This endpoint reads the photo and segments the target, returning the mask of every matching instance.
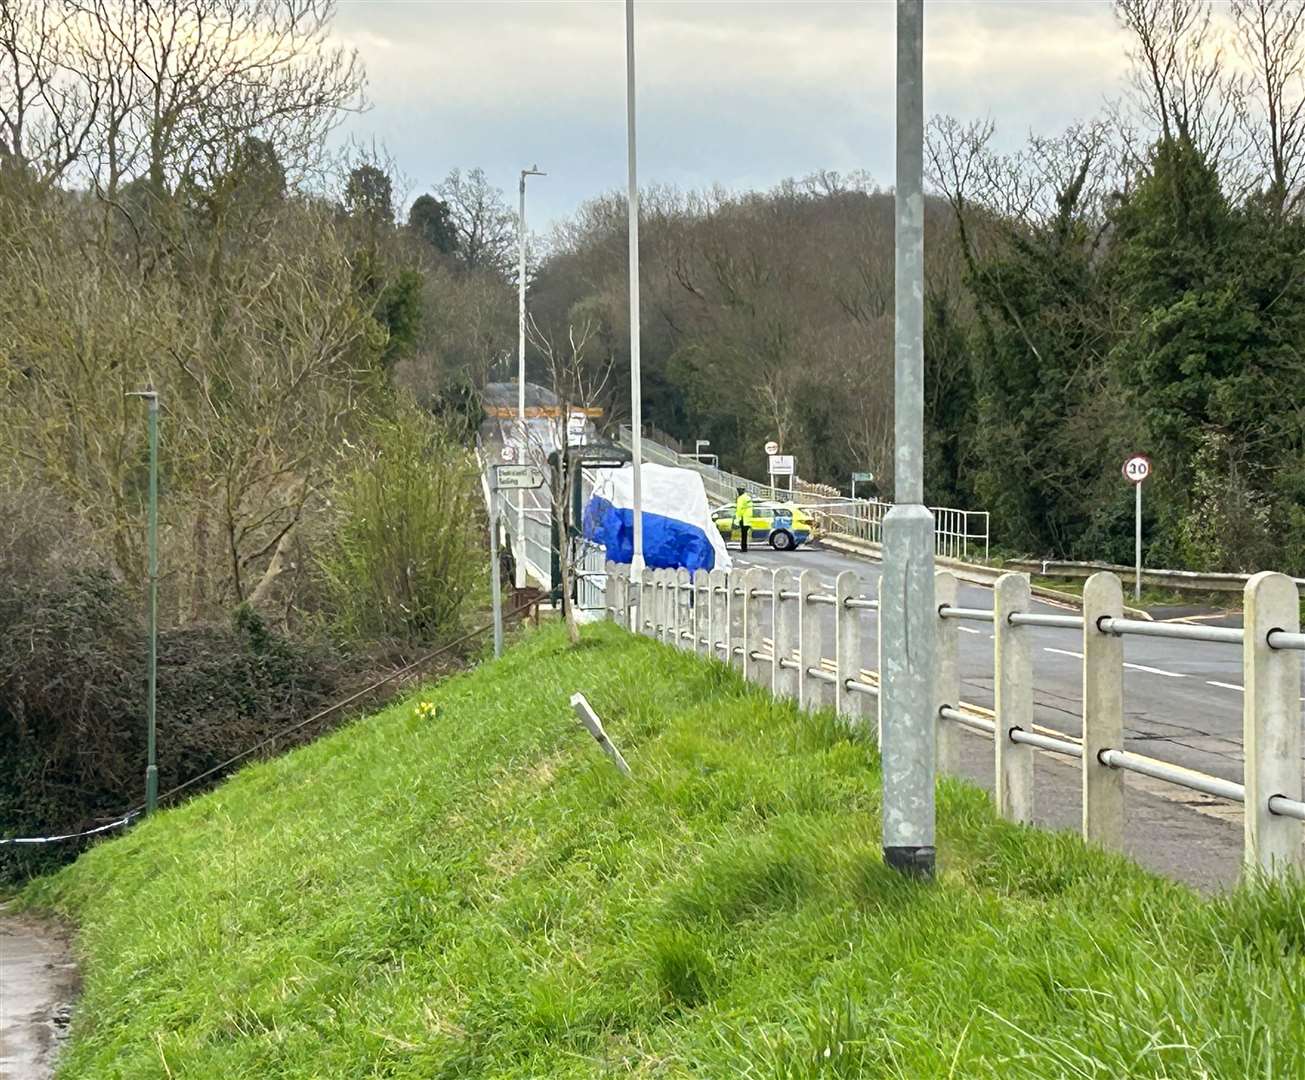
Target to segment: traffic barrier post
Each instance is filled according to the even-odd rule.
[[[936,725],[935,758],[938,772],[955,774],[959,767],[959,732],[954,721],[942,719],[941,709],[947,707],[960,709],[958,649],[959,633],[952,621],[938,616],[936,635],[936,663],[934,685],[934,720]],[[958,591],[957,578],[950,571],[937,571],[935,575],[935,605],[938,611],[956,605]]]
[[[718,567],[708,574],[708,587],[710,591],[709,614],[709,636],[711,640],[708,656],[730,663],[730,630],[728,597],[729,575]]]
[[[758,568],[745,570],[741,577],[744,631],[743,630],[744,674],[748,680],[770,689],[774,680],[769,659],[760,659],[764,654],[764,638],[763,610],[769,607],[769,599],[755,595],[759,591],[764,591],[768,575]]]
[[[711,608],[711,597],[708,571],[700,568],[693,575],[692,593],[694,604],[693,612],[694,638],[691,649],[699,655],[706,657],[712,655],[710,618]]]
[[[1125,786],[1124,771],[1104,765],[1099,755],[1111,748],[1123,749],[1123,642],[1120,636],[1100,630],[1102,619],[1123,617],[1123,597],[1121,580],[1111,572],[1094,573],[1085,584],[1083,596],[1082,771],[1082,834],[1085,840],[1111,850],[1122,850],[1123,840]]]
[[[1032,823],[1034,802],[1034,751],[1030,745],[1014,743],[1009,735],[1013,729],[1033,731],[1033,696],[1032,663],[1028,627],[1013,625],[1009,620],[1010,614],[1028,611],[1032,603],[1029,579],[1021,574],[1007,573],[998,578],[994,588],[994,643],[996,728],[994,733],[996,802],[999,814],[1008,820],[1023,824]]]
[[[1243,678],[1244,682],[1243,747],[1245,764],[1244,871],[1279,876],[1300,869],[1302,862],[1301,822],[1272,812],[1269,802],[1275,795],[1298,801],[1302,800],[1301,651],[1272,648],[1267,641],[1270,632],[1300,633],[1300,596],[1292,579],[1282,574],[1264,571],[1251,577],[1244,590]]]
[[[814,712],[826,704],[828,683],[809,674],[808,668],[819,668],[823,657],[823,648],[825,615],[821,605],[811,602],[811,594],[821,592],[819,573],[811,570],[803,570],[798,574],[799,666],[797,671],[798,699],[804,709]]]
[[[774,573],[772,589],[773,595],[772,639],[773,643],[773,692],[776,698],[798,699],[800,688],[797,667],[786,666],[782,661],[792,661],[800,646],[800,602],[796,596],[799,586],[799,573],[786,567]],[[783,594],[791,594],[786,600]]]
[[[848,607],[848,601],[860,597],[860,584],[858,576],[853,571],[843,571],[836,579],[835,657],[837,670],[837,680],[835,686],[835,708],[840,715],[847,716],[855,727],[864,722],[864,695],[848,690],[848,682],[860,680],[860,661],[862,650],[861,616],[859,609]]]

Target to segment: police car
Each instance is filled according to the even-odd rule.
[[[800,507],[794,504],[754,501],[750,521],[749,542],[768,542],[774,549],[782,551],[792,550],[811,539],[813,529],[811,517]],[[735,520],[735,508],[732,504],[714,509],[711,517],[725,541],[741,541],[741,534]]]

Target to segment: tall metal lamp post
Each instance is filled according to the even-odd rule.
[[[158,773],[156,759],[156,686],[157,664],[158,510],[158,398],[156,390],[129,392],[126,396],[144,398],[148,407],[149,469],[148,522],[148,639],[146,811],[148,816],[156,809],[158,789]]]
[[[885,517],[881,587],[882,663],[881,680],[883,800],[883,851],[886,864],[913,876],[932,877],[935,867],[935,717],[932,713],[932,685],[935,662],[933,519],[923,502],[923,337],[924,231],[923,174],[923,0],[897,0],[897,78],[895,232],[895,504]]]
[[[519,250],[518,283],[519,332],[518,339],[518,412],[519,434],[523,451],[526,444],[525,388],[526,380],[525,354],[526,236],[526,221],[525,202],[527,177],[548,175],[539,170],[537,164],[528,169],[521,170],[519,185]],[[525,492],[517,491],[517,541],[522,545],[521,552],[524,557]],[[515,584],[518,589],[524,588],[526,583],[525,558],[515,559]]]
[[[639,194],[637,185],[634,28],[634,0],[626,0],[627,118],[628,184],[628,239],[631,406],[631,445],[633,469],[632,513],[633,517],[633,551],[631,567],[631,581],[640,581],[644,567],[641,472],[642,406],[641,395],[639,278]]]

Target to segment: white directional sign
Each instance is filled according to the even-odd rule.
[[[794,473],[794,455],[787,455],[771,454],[769,458],[769,473],[773,476],[786,475],[791,477]]]
[[[766,454],[772,456],[777,454],[779,450],[779,445],[776,441],[772,440],[771,441],[767,441],[764,447]]]
[[[1146,480],[1149,476],[1151,471],[1151,461],[1147,456],[1138,454],[1129,457],[1122,466],[1123,476],[1132,483],[1139,484]]]
[[[527,465],[500,465],[495,467],[495,483],[498,490],[519,490],[539,488],[544,482],[543,472],[538,467]]]

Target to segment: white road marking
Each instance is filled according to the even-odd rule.
[[[1207,685],[1210,685],[1231,690],[1238,692],[1244,692],[1244,687],[1236,684],[1232,684],[1218,681],[1207,680]]]
[[[1159,675],[1167,677],[1180,678],[1188,677],[1184,674],[1171,672],[1138,664],[1125,662],[1123,666],[1131,669]]]
[[[957,629],[961,632],[977,635],[981,633],[981,632],[972,628],[963,626],[958,626]]]
[[[1044,647],[1044,651],[1046,652],[1082,659],[1084,654],[1078,652],[1049,647]]]

